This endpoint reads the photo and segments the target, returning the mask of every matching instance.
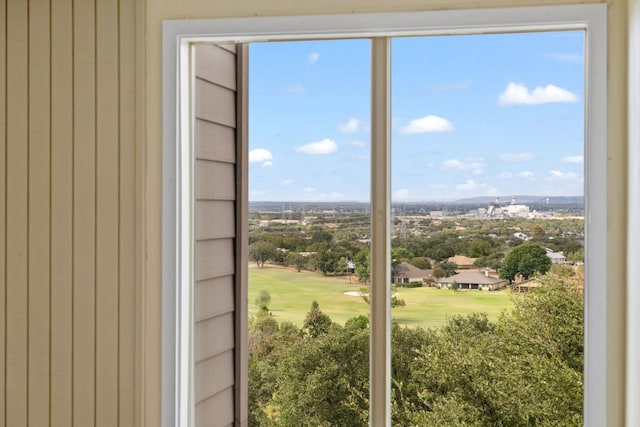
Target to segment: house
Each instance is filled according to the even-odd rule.
[[[487,271],[483,272],[477,271],[464,271],[452,276],[438,279],[437,282],[439,288],[443,288],[452,289],[456,283],[459,290],[485,290],[492,291],[500,289],[506,286],[507,282],[502,279],[495,278],[489,275]]]
[[[403,283],[418,282],[425,283],[433,281],[433,270],[429,269],[420,269],[406,262],[402,262],[398,267],[392,269],[392,274],[391,283]]]
[[[551,260],[552,264],[565,264],[567,263],[567,259],[565,255],[561,252],[555,252],[549,248],[545,248],[546,254]]]
[[[212,412],[220,425],[247,426],[243,321],[242,312],[246,299],[241,258],[243,230],[238,224],[245,206],[235,191],[247,183],[240,160],[247,154],[235,142],[211,151],[205,138],[194,147],[199,156],[194,181],[214,184],[197,190],[204,201],[193,208],[197,214],[217,219],[216,227],[196,222],[194,243],[180,240],[186,227],[173,229],[173,235],[161,233],[177,217],[162,208],[181,206],[168,195],[176,165],[160,143],[165,135],[176,137],[162,112],[172,106],[162,100],[177,87],[163,88],[164,66],[176,70],[176,49],[163,50],[162,28],[171,20],[184,19],[202,25],[201,20],[232,17],[255,20],[265,16],[325,16],[337,27],[355,14],[406,12],[408,17],[426,11],[471,9],[491,16],[495,7],[511,9],[561,3],[542,0],[403,0],[327,0],[319,2],[241,0],[237,1],[183,0],[83,0],[47,2],[4,0],[0,6],[0,222],[0,405],[0,418],[5,425],[120,426],[149,427],[179,425],[203,408]],[[563,0],[561,5],[606,4],[607,35],[588,39],[598,49],[596,61],[606,64],[606,110],[600,130],[607,136],[605,172],[594,179],[606,194],[606,224],[594,218],[599,241],[592,245],[606,247],[606,274],[600,275],[592,302],[604,306],[589,323],[598,334],[596,362],[586,367],[588,425],[640,426],[639,326],[640,296],[632,278],[639,277],[640,230],[634,218],[640,218],[640,122],[640,0]],[[174,341],[192,314],[204,328],[196,328],[195,337],[214,336],[192,347],[199,365],[195,375],[185,361],[176,375],[167,375],[181,360],[183,342]],[[180,274],[196,279],[194,308],[173,322],[179,294],[163,288],[163,278]],[[198,403],[198,411],[185,411],[170,395],[182,385],[195,393],[212,394]],[[198,271],[175,270],[172,244],[196,250],[184,264]],[[233,98],[232,89],[204,85],[200,88]],[[242,128],[228,122],[220,134],[242,133]],[[206,387],[191,387],[190,377],[206,378]],[[385,371],[380,368],[371,384],[374,391]],[[199,122],[193,126],[214,133],[205,123]],[[496,13],[507,24],[511,13]],[[282,34],[282,27],[274,26],[276,35]]]
[[[474,263],[477,259],[478,258],[473,258],[462,255],[456,255],[452,257],[449,257],[446,261],[455,263],[457,265],[458,269],[471,269],[475,268]]]

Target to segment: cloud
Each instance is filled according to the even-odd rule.
[[[500,106],[521,105],[537,105],[551,103],[570,103],[578,101],[578,97],[571,92],[551,84],[544,87],[538,86],[532,92],[523,84],[510,82],[502,93],[499,94],[499,99],[498,103]]]
[[[285,179],[279,182],[283,186],[291,186],[293,183],[294,182],[290,179]]]
[[[338,130],[342,133],[354,133],[359,131],[363,129],[363,124],[359,119],[355,118],[350,118],[346,121],[348,122],[338,124]]]
[[[337,151],[337,145],[335,141],[330,139],[322,139],[324,140],[309,143],[295,148],[295,152],[303,154],[328,154],[333,153]]]
[[[583,164],[584,162],[584,156],[582,155],[577,155],[573,156],[566,156],[561,159],[561,161],[565,163],[578,164]]]
[[[394,192],[392,198],[397,201],[405,201],[409,199],[410,197],[410,190],[405,188],[404,188]]]
[[[304,93],[305,89],[303,85],[301,84],[294,83],[289,85],[285,88],[286,92],[298,94]]]
[[[535,180],[535,175],[533,172],[529,171],[522,171],[517,175],[523,178],[531,180]]]
[[[450,159],[445,161],[441,164],[441,168],[445,170],[459,170],[457,171],[471,170],[473,174],[478,175],[482,174],[485,166],[483,158],[465,158],[461,160],[459,159]]]
[[[316,52],[315,52],[308,54],[308,60],[309,64],[313,64],[317,62],[319,60],[320,56],[320,54]]]
[[[529,161],[533,159],[533,155],[530,153],[504,153],[499,155],[499,159],[506,162],[522,162]]]
[[[311,193],[315,191],[315,188],[313,187],[305,187],[303,191],[307,193]]]
[[[465,192],[474,191],[478,188],[478,185],[472,180],[466,180],[465,183],[459,184],[456,185],[456,190]]]
[[[249,163],[260,163],[264,167],[273,165],[272,159],[273,161],[273,156],[271,152],[265,149],[261,148],[257,148],[249,151]]]
[[[512,178],[513,174],[511,173],[513,172],[508,171],[500,173],[499,178],[506,179]]]
[[[550,170],[549,172],[549,176],[551,180],[558,181],[574,181],[582,179],[579,175],[573,172],[564,172],[557,170]]]
[[[401,128],[401,133],[408,134],[415,134],[431,132],[450,132],[454,130],[452,123],[446,119],[435,115],[428,115],[417,119],[411,120],[407,126]]]

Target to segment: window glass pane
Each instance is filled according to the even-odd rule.
[[[394,425],[581,425],[583,392],[584,180],[584,34],[580,32],[537,33],[393,39],[392,50],[393,147],[392,152],[393,231],[392,246],[394,299],[392,343],[393,409]]]
[[[368,422],[369,329],[367,296],[369,255],[369,190],[370,40],[345,40],[339,41],[252,44],[250,48],[249,179],[250,205],[249,222],[249,405],[251,425],[333,425],[366,426]]]

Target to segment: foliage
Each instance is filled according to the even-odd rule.
[[[416,267],[422,269],[431,269],[432,267],[431,261],[426,257],[415,257],[410,260],[410,264],[414,265]]]
[[[330,317],[322,312],[319,307],[318,303],[314,300],[311,308],[306,317],[303,325],[303,329],[310,337],[315,338],[328,333],[331,328],[332,324]]]
[[[520,275],[525,279],[527,279],[536,273],[544,274],[551,268],[551,260],[546,254],[545,249],[537,245],[524,244],[517,247],[507,254],[500,272],[500,278],[507,279],[511,282],[514,280],[516,275]]]
[[[268,291],[264,290],[261,290],[255,302],[258,307],[259,312],[259,315],[264,315],[268,314],[268,306],[271,301],[271,297]]]
[[[456,270],[458,267],[454,262],[446,261],[442,261],[434,266],[433,273],[434,277],[439,278],[446,277],[450,277],[458,273]]]
[[[269,260],[274,259],[277,255],[278,252],[276,247],[272,243],[262,240],[260,240],[253,243],[249,246],[249,258],[254,261],[255,261],[259,268],[264,267],[264,263]]]
[[[512,311],[493,323],[483,314],[453,317],[443,328],[428,330],[392,325],[392,424],[400,426],[578,426],[582,424],[583,344],[583,298],[558,276],[550,274],[541,279],[543,285],[530,293],[517,297]],[[278,324],[270,316],[250,322],[249,353],[249,393],[250,425],[271,426],[366,426],[368,421],[369,365],[368,357],[369,343],[368,317],[358,315],[343,326],[333,324],[326,332],[313,337],[287,323]],[[311,312],[320,308],[314,303]]]

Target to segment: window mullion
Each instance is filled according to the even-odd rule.
[[[371,274],[370,303],[371,315],[370,358],[370,426],[391,426],[391,337],[390,292],[389,281],[391,276],[390,245],[391,204],[390,182],[391,176],[390,145],[390,41],[387,37],[372,38],[371,73],[371,237]]]

